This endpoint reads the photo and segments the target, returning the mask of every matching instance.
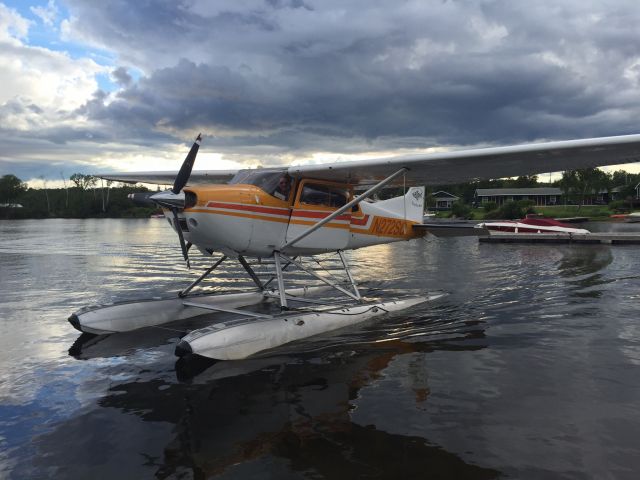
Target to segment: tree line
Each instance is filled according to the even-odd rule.
[[[43,188],[32,188],[16,176],[11,174],[0,177],[0,218],[22,219],[27,218],[94,218],[147,217],[156,212],[156,208],[151,208],[135,206],[126,196],[131,193],[149,191],[144,186],[133,186],[107,181],[103,181],[94,176],[75,173],[68,178],[63,178],[64,188],[49,188],[43,178]]]
[[[0,218],[46,218],[51,217],[74,218],[103,217],[147,217],[158,210],[151,208],[134,206],[126,196],[131,193],[148,191],[146,187],[120,184],[109,181],[105,182],[94,176],[75,173],[67,179],[63,178],[65,188],[47,188],[46,182],[43,178],[43,188],[30,188],[16,176],[11,174],[0,177]],[[610,173],[594,168],[565,171],[560,179],[550,183],[540,182],[538,175],[522,176],[510,179],[484,180],[451,185],[436,185],[427,188],[427,207],[433,206],[434,201],[430,194],[442,190],[446,191],[460,198],[458,209],[473,205],[476,190],[486,188],[531,188],[549,186],[560,188],[566,200],[570,198],[572,203],[580,205],[584,203],[586,198],[601,191],[609,192],[614,188],[618,189],[616,205],[611,205],[612,208],[633,208],[636,202],[636,187],[640,182],[640,174],[634,174],[621,170]],[[381,198],[388,198],[402,194],[402,188],[390,188],[381,193]],[[23,206],[19,208],[15,204]]]
[[[640,182],[640,174],[634,174],[621,170],[613,172],[605,172],[596,168],[589,168],[562,172],[561,178],[552,182],[540,181],[540,177],[536,175],[519,177],[510,179],[484,180],[453,185],[440,185],[428,188],[427,197],[432,206],[434,202],[429,194],[442,190],[452,194],[458,196],[463,204],[473,204],[476,190],[481,189],[510,188],[529,188],[552,187],[558,188],[562,191],[564,202],[582,206],[587,199],[601,192],[611,193],[613,189],[617,190],[616,197],[620,199],[617,203],[624,203],[628,208],[632,208],[637,201],[635,188]]]

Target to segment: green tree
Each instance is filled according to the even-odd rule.
[[[85,190],[94,186],[97,184],[97,178],[93,176],[79,173],[75,173],[69,178],[80,190]]]
[[[538,179],[537,175],[525,176],[521,176],[517,177],[517,179],[513,181],[514,188],[532,188],[537,187],[538,183]]]
[[[1,177],[0,180],[0,202],[7,203],[15,203],[18,198],[27,191],[27,185],[14,175],[9,174]]]
[[[485,219],[519,219],[523,218],[530,213],[535,213],[533,206],[533,202],[530,200],[521,200],[517,201],[510,201],[506,202],[500,207],[490,211],[485,215]]]
[[[597,168],[587,168],[585,169],[580,169],[576,170],[576,174],[578,182],[581,188],[581,201],[579,205],[579,209],[583,205],[586,195],[590,193],[597,195],[600,190],[605,189],[609,189],[609,176],[603,171]]]
[[[489,212],[497,209],[498,207],[497,203],[495,202],[485,202],[487,203],[483,203],[482,206],[484,208],[485,212]]]
[[[616,187],[619,186],[628,185],[629,183],[630,177],[634,177],[624,170],[618,170],[612,173],[611,180],[612,186]]]
[[[459,218],[470,218],[472,215],[471,211],[471,207],[461,202],[455,202],[452,206],[452,215]]]
[[[566,204],[570,194],[577,190],[579,184],[577,175],[575,170],[571,170],[569,171],[565,171],[562,173],[562,177],[558,183],[561,190],[562,190],[565,201],[565,205]]]

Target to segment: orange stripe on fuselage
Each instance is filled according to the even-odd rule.
[[[257,205],[237,204],[209,201],[206,209],[194,208],[186,210],[188,212],[215,214],[245,218],[283,223],[290,223],[296,225],[314,225],[317,221],[309,221],[294,219],[289,219],[289,209],[264,207]],[[328,216],[331,212],[309,212],[294,211],[291,217],[298,217],[315,219],[319,220]],[[349,224],[339,224],[332,221],[323,227],[332,228],[349,229]],[[349,215],[344,216],[339,216],[336,220],[349,220]],[[275,215],[278,217],[258,215],[258,214]]]
[[[280,215],[284,216],[289,217],[289,208],[275,208],[265,207],[257,205],[235,204],[226,203],[220,202],[209,201],[206,206],[210,208],[221,208],[235,210],[252,211],[250,212],[263,213],[273,215]]]
[[[335,228],[349,230],[351,225],[347,224],[337,224],[330,222],[322,226],[322,228]],[[290,223],[296,225],[303,225],[312,226],[318,223],[313,221],[291,220]]]
[[[333,212],[309,211],[299,210],[295,210],[291,213],[293,217],[298,217],[309,218],[322,219],[327,217]],[[350,219],[350,215],[341,215],[332,220],[336,220],[349,221]]]
[[[351,225],[354,226],[362,226],[366,225],[369,219],[369,215],[367,214],[360,218],[356,218],[352,216],[351,219]]]
[[[305,210],[303,205],[296,205],[297,209],[292,211],[289,203],[269,195],[258,187],[251,185],[216,185],[204,187],[191,187],[184,189],[196,193],[199,203],[193,208],[184,210],[187,212],[214,214],[279,223],[288,223],[311,226],[331,214],[335,209],[328,208],[325,212],[322,206],[317,206],[312,210]],[[323,227],[329,228],[348,229],[354,234],[382,237],[405,238],[412,238],[424,235],[424,231],[416,233],[411,227],[415,222],[367,214],[359,218],[345,213],[334,220],[341,223],[330,222]],[[404,223],[404,229],[400,227],[398,222]],[[350,220],[349,224],[342,223]]]
[[[289,224],[289,216],[283,216],[279,218],[275,217],[269,217],[238,212],[233,212],[220,210],[206,209],[194,209],[196,208],[185,211],[188,213],[193,212],[220,215],[251,219]]]

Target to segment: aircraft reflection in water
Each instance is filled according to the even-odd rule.
[[[417,403],[428,402],[429,389],[423,353],[435,350],[479,350],[484,331],[476,325],[463,324],[457,326],[453,334],[425,342],[388,341],[381,344],[369,343],[358,345],[359,351],[350,351],[344,348],[344,338],[339,339],[340,350],[319,355],[310,353],[291,357],[283,355],[230,362],[219,362],[203,359],[180,359],[176,365],[179,375],[187,383],[169,383],[156,377],[145,381],[131,381],[113,386],[100,403],[101,407],[114,408],[140,416],[145,422],[168,422],[175,425],[173,439],[164,448],[164,458],[154,460],[156,478],[164,478],[189,473],[195,478],[204,478],[227,471],[241,464],[245,468],[260,467],[260,462],[281,459],[288,461],[286,469],[301,472],[315,472],[325,478],[359,478],[365,476],[380,478],[418,478],[445,473],[452,478],[497,478],[499,471],[465,463],[461,458],[419,437],[388,433],[373,425],[363,426],[352,421],[351,414],[363,388],[374,385],[393,360],[409,354],[409,372],[405,380]],[[108,345],[108,337],[100,342],[76,345],[75,353],[84,357],[117,355],[117,344]],[[62,426],[52,437],[69,433],[67,427]],[[127,334],[110,336],[120,342]],[[131,345],[135,345],[139,338],[130,338]],[[126,350],[130,347],[120,343],[120,347]]]

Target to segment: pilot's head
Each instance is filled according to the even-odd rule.
[[[291,183],[291,177],[290,177],[286,174],[282,176],[281,176],[279,180],[278,187],[279,190],[284,193],[288,193],[290,189]]]

